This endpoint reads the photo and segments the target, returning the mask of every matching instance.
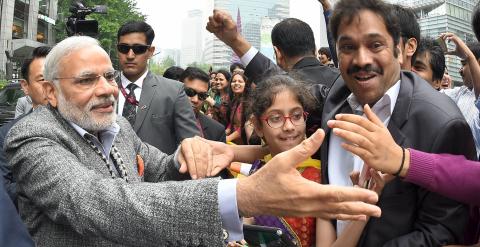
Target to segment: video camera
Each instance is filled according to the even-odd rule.
[[[95,20],[85,20],[86,16],[92,13],[107,14],[107,6],[103,5],[97,5],[93,8],[85,7],[83,3],[79,2],[73,2],[69,10],[73,15],[69,16],[66,25],[67,36],[80,35],[84,35],[94,37],[98,36],[98,22]]]

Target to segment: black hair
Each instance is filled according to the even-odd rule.
[[[310,91],[306,83],[297,80],[285,74],[277,74],[279,75],[274,75],[267,78],[262,82],[258,84],[258,85],[251,95],[249,102],[249,113],[254,115],[258,120],[273,103],[277,94],[285,90],[289,90],[295,95],[306,112],[310,111],[315,109],[316,100]]]
[[[345,20],[346,24],[350,24],[353,20],[353,19],[359,15],[360,11],[364,10],[368,10],[373,12],[382,18],[388,32],[391,36],[393,40],[394,46],[394,55],[397,56],[398,54],[396,47],[398,45],[400,37],[400,29],[397,17],[392,9],[392,5],[386,3],[381,0],[341,0],[336,4],[332,15],[330,19],[329,27],[333,36],[335,42],[339,41],[338,40],[338,29],[341,23]]]
[[[432,80],[434,81],[442,79],[446,68],[445,61],[445,57],[442,49],[439,43],[435,40],[429,37],[425,37],[420,40],[419,45],[417,49],[417,57],[427,52],[430,54],[430,58],[428,62],[431,68],[432,72]],[[416,60],[412,62],[415,63]]]
[[[417,40],[417,44],[421,41],[421,33],[420,26],[417,20],[417,16],[414,11],[410,8],[396,4],[393,4],[392,6],[394,14],[397,18],[400,28],[400,38],[401,36],[405,43],[409,38],[414,38]],[[415,57],[417,53],[415,52],[412,57],[412,62],[415,61]]]
[[[245,124],[247,120],[249,114],[248,113],[249,97],[252,92],[251,82],[243,73],[239,72],[234,72],[232,75],[228,85],[228,90],[230,102],[230,106],[227,111],[227,115],[229,119],[229,122],[233,124],[236,109],[233,109],[235,104],[238,108],[242,103],[241,127],[240,125],[241,131],[241,136],[242,142],[246,144],[248,143],[247,136],[245,130]],[[237,75],[241,76],[245,83],[244,91],[240,98],[235,98],[233,91],[231,88],[232,79]],[[231,124],[231,131],[234,131],[234,126]]]
[[[306,23],[298,19],[294,18],[287,18],[278,23],[274,26],[272,30],[271,35],[272,44],[280,50],[287,56],[292,57],[308,55],[314,55],[316,50],[315,43],[314,35],[312,30],[310,26]]]
[[[184,84],[186,79],[191,80],[197,79],[205,83],[210,87],[209,79],[210,81],[209,75],[202,70],[198,68],[194,67],[187,67],[180,76],[179,81],[183,82]]]
[[[326,55],[329,60],[331,60],[332,59],[331,54],[329,47],[321,47],[318,51],[319,54],[323,54]]]
[[[474,8],[472,14],[471,24],[472,26],[473,32],[474,32],[478,42],[479,40],[480,42],[480,2],[478,2]]]
[[[245,66],[243,66],[243,64],[235,62],[236,63],[233,63],[231,64],[229,70],[231,71],[229,72],[233,74],[235,69],[239,68],[243,70],[245,70]]]
[[[229,82],[231,79],[231,73],[228,71],[224,69],[220,69],[216,71],[217,76],[219,73],[224,75],[225,79]]]
[[[38,58],[45,58],[48,54],[52,48],[48,46],[39,46],[41,47],[36,47],[32,52],[31,58],[29,58],[25,59],[23,63],[21,68],[21,72],[23,79],[25,79],[27,83],[29,83],[28,78],[29,74],[29,70],[30,66],[33,61],[34,60]]]
[[[480,43],[478,42],[468,42],[467,45],[470,50],[471,50],[474,55],[477,61],[478,60],[480,59]]]
[[[180,77],[181,75],[184,71],[184,69],[180,67],[176,66],[172,66],[168,68],[164,71],[163,77],[174,80],[180,80]]]
[[[131,33],[144,33],[146,37],[147,45],[151,45],[154,39],[155,35],[153,28],[150,25],[143,21],[129,21],[121,26],[118,31],[117,34],[117,43],[120,39],[120,37]]]

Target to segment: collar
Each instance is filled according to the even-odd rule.
[[[293,65],[292,69],[299,69],[304,67],[316,65],[320,65],[321,64],[319,60],[316,58],[312,56],[306,56],[308,57],[304,57],[297,62],[297,63]]]
[[[83,139],[87,138],[91,141],[104,153],[107,158],[109,157],[110,150],[113,144],[114,140],[116,136],[119,132],[120,131],[120,127],[115,121],[111,126],[104,130],[98,133],[100,138],[97,138],[97,136],[93,135],[85,130],[81,127],[74,123],[70,121],[68,121],[68,122]]]
[[[393,112],[396,103],[400,90],[401,80],[398,80],[392,87],[388,89],[382,98],[376,102],[374,106],[372,107],[372,111],[377,114],[382,108],[389,107],[388,116],[383,117],[379,116],[382,121],[387,120],[384,118],[391,116]],[[359,103],[355,95],[352,93],[348,96],[347,101],[351,108],[354,113],[361,115],[363,115],[363,105]]]
[[[149,71],[148,68],[142,75],[142,76],[138,78],[135,82],[132,82],[128,79],[127,79],[123,73],[122,71],[121,76],[121,81],[123,88],[126,88],[130,83],[134,83],[135,84],[141,89],[143,85],[144,80],[146,77]]]

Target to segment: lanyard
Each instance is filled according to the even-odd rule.
[[[132,97],[132,95],[127,94],[125,89],[121,83],[119,83],[119,86],[120,90],[125,98],[127,102],[133,105],[137,106],[139,105],[139,101],[134,98],[136,97]],[[133,90],[130,92],[133,93]]]

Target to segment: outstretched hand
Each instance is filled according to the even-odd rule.
[[[370,167],[388,174],[396,174],[402,161],[403,152],[401,147],[397,145],[388,130],[383,123],[373,112],[368,105],[364,105],[364,111],[367,118],[352,114],[339,114],[335,116],[336,120],[331,120],[327,123],[329,127],[333,129],[334,134],[344,139],[346,142],[342,143],[342,147],[348,151],[358,156]],[[404,176],[409,166],[409,151],[405,149],[405,157],[404,166],[400,175]]]
[[[357,188],[322,185],[304,178],[297,170],[296,166],[315,153],[323,141],[325,133],[321,129],[316,131],[313,135],[292,149],[277,155],[258,171],[245,179],[239,179],[237,183],[237,205],[242,216],[265,215],[288,216],[304,216],[350,220],[366,220],[366,216],[380,216],[381,212],[379,208],[373,204],[377,203],[378,197],[376,193],[365,189]]]
[[[178,154],[178,160],[181,166],[179,172],[184,173],[188,172],[193,179],[215,176],[232,162],[234,158],[234,152],[224,143],[206,140],[206,139],[196,136],[196,137],[184,139],[181,144],[180,150]]]

